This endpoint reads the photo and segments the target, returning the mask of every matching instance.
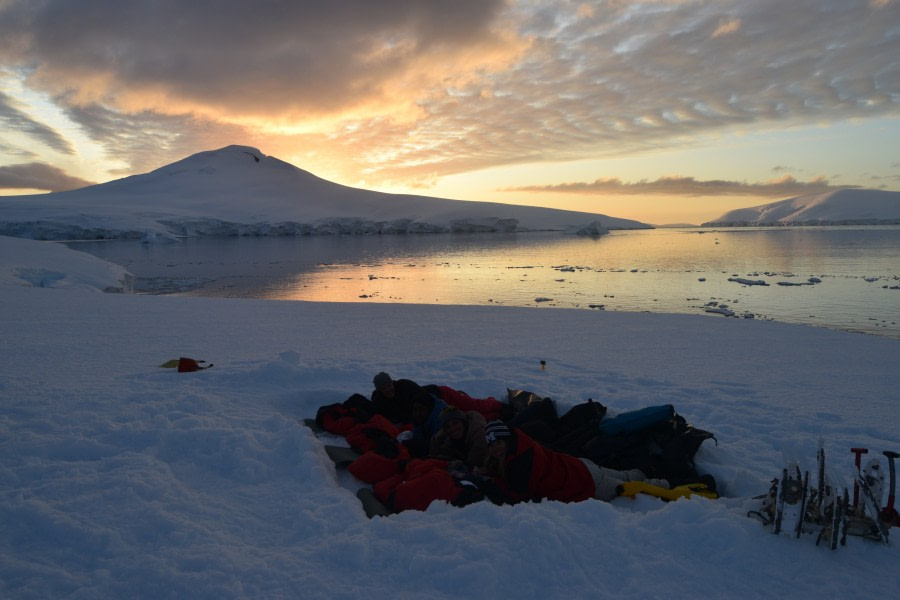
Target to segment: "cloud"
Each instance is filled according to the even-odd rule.
[[[63,170],[45,163],[33,162],[32,163],[4,166],[0,166],[0,189],[35,189],[55,192],[69,190],[84,187],[95,183],[65,174]]]
[[[663,177],[653,181],[644,180],[632,183],[625,183],[617,178],[598,179],[593,182],[578,182],[541,186],[526,186],[507,188],[500,191],[529,192],[544,192],[597,195],[629,195],[700,196],[736,196],[785,197],[819,193],[860,186],[832,186],[823,177],[806,182],[799,181],[791,176],[787,175],[774,181],[755,183],[751,183],[721,180],[698,180],[692,177],[675,176]]]
[[[9,131],[16,131],[38,140],[49,148],[65,154],[74,154],[74,150],[71,144],[58,132],[54,129],[30,117],[24,112],[18,108],[17,103],[12,97],[0,91],[0,129]]]
[[[402,90],[469,74],[470,69],[484,67],[504,55],[507,42],[491,25],[503,4],[502,0],[421,0],[417,2],[354,0],[297,0],[289,3],[278,0],[220,0],[213,4],[175,0],[135,0],[123,3],[100,0],[48,0],[38,3],[27,0],[11,0],[0,12],[0,36],[12,40],[0,49],[10,59],[34,65],[30,82],[53,94],[68,93],[69,101],[83,105],[99,103],[127,112],[150,110],[172,114],[191,112],[247,121],[262,118],[287,121],[302,115],[324,116],[347,113],[371,114],[379,106],[396,111],[401,102],[407,111],[416,98]]]
[[[737,32],[741,28],[741,23],[740,19],[722,19],[712,35],[713,38],[719,37]]]
[[[533,42],[512,68],[423,99],[420,103],[427,116],[397,130],[391,123],[365,123],[347,148],[370,164],[373,174],[396,180],[417,176],[429,177],[503,165],[623,156],[698,143],[715,143],[716,136],[725,132],[756,131],[900,114],[900,37],[895,32],[900,10],[897,3],[874,10],[866,4],[841,1],[799,0],[789,3],[761,0],[752,2],[628,3],[594,5],[592,12],[566,14],[566,5],[555,5],[552,19],[541,13],[523,19],[518,29]],[[729,34],[721,35],[723,22]]]
[[[169,115],[148,111],[129,114],[94,104],[86,107],[73,106],[66,110],[67,116],[74,122],[93,140],[103,145],[108,156],[115,158],[125,166],[109,169],[115,176],[146,172],[172,162],[174,157],[181,158],[199,151],[221,147],[234,143],[256,146],[260,140],[256,139],[241,126],[218,123],[189,114]]]
[[[221,140],[217,145],[259,139],[268,153],[293,148],[292,155],[312,153],[320,165],[352,160],[353,174],[374,184],[428,182],[445,175],[496,166],[619,156],[713,140],[720,134],[900,115],[900,35],[900,2],[831,0],[714,0],[583,3],[548,0],[419,0],[245,1],[221,0],[213,4],[167,0],[79,0],[6,0],[0,3],[0,65],[28,72],[27,85],[54,98],[91,135],[132,166],[171,162],[173,149],[203,150],[202,142]],[[30,135],[65,148],[65,140],[32,120]],[[20,127],[29,125],[21,113],[14,120]]]

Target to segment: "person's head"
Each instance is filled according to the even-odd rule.
[[[391,376],[385,372],[380,372],[374,377],[373,382],[375,389],[382,393],[386,398],[393,398],[394,394],[394,385]]]
[[[485,431],[489,454],[500,461],[505,457],[508,447],[508,442],[512,436],[511,430],[501,421],[495,420],[486,424]]]
[[[425,422],[431,414],[434,408],[434,398],[425,392],[417,395],[413,398],[411,408],[413,423],[420,424]]]
[[[465,414],[459,410],[454,408],[446,411],[442,417],[442,428],[446,436],[451,439],[457,441],[461,440],[465,437],[467,428],[467,420]]]

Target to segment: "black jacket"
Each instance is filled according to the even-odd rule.
[[[412,422],[412,405],[415,398],[427,394],[423,388],[411,380],[405,379],[393,380],[395,394],[393,398],[387,398],[377,389],[373,391],[371,396],[372,408],[375,412],[384,416],[394,423],[408,424]]]

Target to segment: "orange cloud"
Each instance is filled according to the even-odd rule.
[[[737,32],[741,27],[741,19],[723,19],[714,32],[712,37],[716,38]]]
[[[751,183],[721,180],[698,180],[692,177],[678,176],[666,176],[653,181],[644,180],[633,183],[625,183],[617,178],[603,178],[590,182],[580,182],[538,186],[526,186],[507,188],[500,191],[527,192],[544,192],[597,195],[655,195],[678,196],[748,196],[781,197],[819,193],[840,189],[853,188],[861,186],[831,186],[824,177],[819,177],[807,182],[800,182],[789,174],[777,179],[761,183]]]
[[[529,40],[516,34],[512,23],[498,18],[505,6],[504,0],[422,1],[413,6],[378,7],[375,3],[352,0],[310,8],[309,4],[256,1],[249,13],[245,3],[223,3],[217,14],[208,14],[196,5],[145,5],[146,21],[131,21],[127,10],[109,12],[99,19],[102,5],[88,1],[64,23],[54,17],[51,4],[30,13],[32,31],[10,19],[9,32],[18,25],[27,41],[16,46],[34,66],[27,84],[54,96],[61,96],[73,107],[97,104],[126,113],[151,111],[164,115],[191,114],[204,119],[285,132],[333,131],[349,121],[385,118],[407,123],[423,117],[422,104],[447,88],[469,86],[510,65],[528,49]],[[279,14],[278,19],[258,16]]]

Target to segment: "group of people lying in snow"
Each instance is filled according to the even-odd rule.
[[[316,413],[316,424],[325,431],[345,437],[351,448],[359,454],[347,467],[356,478],[371,485],[374,496],[391,511],[424,510],[437,499],[460,507],[486,498],[497,504],[547,500],[577,502],[593,498],[608,501],[621,494],[629,482],[641,482],[661,491],[700,483],[714,498],[715,482],[709,475],[699,476],[692,460],[701,443],[714,435],[688,425],[670,404],[607,418],[604,405],[590,400],[558,416],[554,401],[526,391],[509,390],[507,403],[493,398],[474,398],[449,386],[421,385],[380,372],[374,378],[371,399],[356,393],[342,403],[323,406]]]

